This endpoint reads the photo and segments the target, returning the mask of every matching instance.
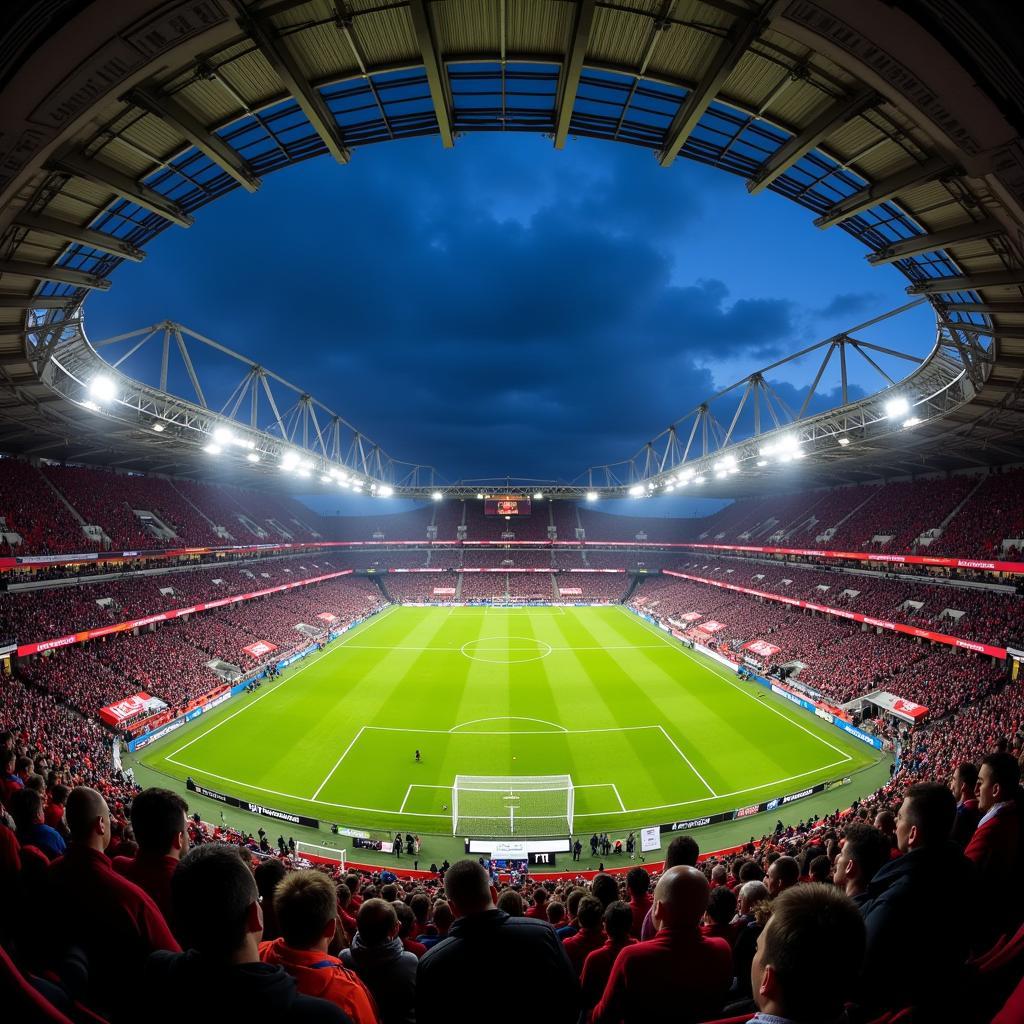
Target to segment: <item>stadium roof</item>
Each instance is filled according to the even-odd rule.
[[[735,457],[751,470],[710,482],[704,493],[733,494],[786,485],[774,460],[756,459],[756,449],[797,438],[813,456],[800,468],[803,485],[1024,460],[1024,144],[1024,46],[1006,5],[919,0],[900,11],[882,0],[616,0],[348,0],[113,0],[86,5],[38,0],[6,13],[0,65],[0,448],[32,455],[203,475],[202,436],[216,421],[202,406],[148,392],[114,415],[94,410],[68,367],[86,368],[91,350],[80,330],[81,305],[90,292],[117,285],[112,273],[123,260],[142,260],[147,243],[162,231],[186,229],[206,204],[239,187],[253,191],[271,171],[325,153],[343,165],[371,143],[431,134],[450,147],[467,131],[540,131],[561,148],[571,135],[613,140],[649,148],[666,169],[682,156],[743,176],[752,194],[768,188],[807,208],[818,228],[847,231],[866,245],[868,262],[901,270],[912,296],[926,296],[936,310],[938,340],[930,356],[900,387],[922,413],[911,429],[894,429],[880,412],[890,396],[776,426],[745,449],[705,426],[667,432],[631,461],[593,473],[576,487],[663,486],[685,446],[688,460]],[[418,493],[428,482],[377,451],[377,463],[351,461],[351,443],[331,451],[303,436],[315,453]],[[174,404],[175,430],[153,433],[150,400]],[[196,436],[183,445],[180,423]]]

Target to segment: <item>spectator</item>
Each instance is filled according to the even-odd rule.
[[[650,894],[650,874],[643,868],[638,866],[630,869],[626,877],[626,883],[630,896],[630,905],[633,916],[633,924],[631,930],[633,937],[639,939],[644,921],[652,908],[653,900]]]
[[[577,912],[578,932],[564,940],[563,947],[578,978],[581,974],[588,954],[604,945],[606,938],[602,923],[605,910],[600,901],[591,895],[586,895],[580,901]]]
[[[560,943],[547,923],[526,918],[512,918],[495,907],[488,873],[477,861],[463,860],[451,866],[445,874],[445,889],[456,920],[450,930],[449,937],[430,949],[419,965],[417,980],[417,1024],[486,1019],[497,1024],[530,1021],[534,1024],[562,1024],[573,1019],[579,1008],[579,988]],[[528,980],[529,984],[505,986],[498,992],[494,986],[494,965],[513,965],[517,976]]]
[[[65,810],[71,839],[64,856],[50,865],[46,879],[42,920],[47,923],[46,946],[52,958],[74,947],[84,952],[89,970],[87,996],[93,1005],[106,1008],[115,997],[123,1007],[142,993],[135,991],[147,954],[156,951],[178,952],[180,948],[156,905],[144,891],[114,871],[105,853],[111,838],[111,820],[107,803],[95,789],[79,786],[70,793]]]
[[[962,849],[966,848],[976,830],[981,814],[975,794],[978,778],[978,769],[973,763],[963,762],[956,767],[950,785],[957,802],[957,809],[952,838]]]
[[[65,853],[65,843],[63,837],[53,828],[45,824],[43,802],[38,792],[26,787],[15,791],[10,800],[9,811],[16,824],[17,838],[21,847],[32,846],[37,847],[51,862]]]
[[[653,915],[658,931],[653,939],[622,949],[616,959],[604,993],[593,1014],[593,1024],[646,1024],[663,1016],[666,1007],[673,1007],[673,1020],[680,1022],[705,1020],[720,1010],[732,972],[732,958],[726,941],[700,936],[699,925],[708,903],[709,884],[702,872],[693,867],[677,866],[664,872],[655,889]]]
[[[686,866],[695,867],[699,857],[699,847],[697,843],[691,836],[681,835],[672,839],[667,848],[664,866],[666,871],[673,867],[680,866]],[[654,937],[657,930],[653,920],[652,910],[648,910],[641,928],[640,938],[643,942]]]
[[[579,904],[587,892],[583,889],[578,887],[571,890],[566,898],[566,911],[568,918],[567,923],[557,929],[556,934],[560,941],[578,933],[579,927],[577,921],[577,916]],[[502,893],[499,897],[499,909],[505,909],[500,904]]]
[[[897,1008],[910,1005],[921,1007],[924,1015],[934,1011],[949,987],[955,988],[963,969],[973,931],[976,887],[970,863],[950,839],[956,811],[956,801],[947,785],[919,782],[908,789],[900,807],[896,825],[896,837],[901,856],[886,863],[872,879],[861,907],[867,930],[864,993],[869,1010]],[[935,985],[935,978],[943,979],[943,985]]]
[[[112,861],[115,870],[148,894],[160,909],[168,923],[173,924],[171,897],[171,878],[181,858],[189,851],[189,836],[187,818],[187,804],[178,794],[165,789],[151,788],[137,795],[132,802],[131,813],[132,828],[139,850],[133,857],[117,856]]]
[[[547,904],[547,918],[548,922],[556,931],[561,927],[565,920],[565,908],[564,904],[557,900],[549,900]]]
[[[779,856],[771,865],[767,874],[767,887],[770,895],[774,898],[790,888],[797,885],[800,878],[799,864],[793,857],[785,856]]]
[[[188,949],[187,953],[155,952],[150,958],[146,974],[152,991],[166,996],[147,1000],[146,1019],[163,1024],[179,1023],[183,1011],[178,999],[166,997],[171,993],[183,993],[198,1006],[226,1006],[239,1018],[270,1019],[291,1024],[347,1022],[348,1018],[338,1007],[326,1001],[299,993],[295,981],[279,966],[260,962],[259,944],[262,933],[262,912],[254,877],[232,846],[214,843],[197,846],[182,859],[172,878],[172,903],[179,932]]]
[[[415,955],[404,950],[399,936],[399,921],[393,905],[381,899],[367,898],[362,903],[357,914],[357,930],[350,947],[341,952],[340,959],[345,966],[353,969],[373,996],[382,1024],[415,1024],[417,961]]]
[[[603,909],[619,899],[619,888],[616,879],[609,874],[602,872],[595,876],[591,884],[591,895],[601,903]]]
[[[834,887],[817,884],[809,884],[788,890],[773,901],[772,914],[761,934],[751,970],[751,985],[758,1012],[751,1024],[827,1024],[840,1018],[846,1001],[852,994],[864,959],[865,927],[855,905]]]
[[[735,968],[735,979],[734,994],[739,997],[751,997],[750,986],[751,980],[750,968],[756,952],[756,945],[762,929],[770,896],[767,886],[762,881],[747,881],[740,887],[737,903],[737,917],[734,923],[736,937],[733,946],[733,957]]]
[[[516,889],[508,888],[503,890],[499,896],[496,904],[497,908],[511,917],[524,917],[524,903],[521,895]]]
[[[547,920],[547,906],[549,895],[543,885],[539,885],[534,891],[533,896],[533,904],[526,910],[525,917],[541,920]]]
[[[333,883],[326,875],[314,870],[289,873],[274,889],[273,904],[281,930],[281,937],[260,944],[259,955],[263,963],[280,966],[295,980],[300,993],[325,999],[339,1007],[354,1024],[376,1024],[377,1016],[372,998],[360,978],[327,951],[336,939],[338,920],[336,895]]]
[[[733,922],[736,915],[737,895],[724,884],[716,888],[712,888],[709,894],[708,907],[705,916],[706,922],[701,928],[701,933],[706,937],[715,937],[724,939],[731,947],[736,936],[737,929]]]
[[[50,790],[49,799],[44,810],[44,820],[46,824],[60,832],[66,839],[65,806],[70,790],[66,785],[56,784]]]
[[[260,898],[264,917],[263,938],[265,942],[278,938],[281,933],[274,897],[277,888],[287,875],[287,869],[282,861],[275,858],[267,858],[256,865],[253,872]]]
[[[604,991],[613,966],[621,950],[638,942],[632,933],[635,917],[629,904],[616,900],[605,909],[603,917],[604,931],[607,938],[602,946],[590,952],[585,958],[581,979],[584,1007],[588,1010],[596,1006]]]
[[[436,935],[436,929],[430,921],[431,901],[425,892],[418,892],[413,895],[409,901],[409,906],[413,913],[415,920],[415,925],[410,937],[422,943],[424,938]]]
[[[428,949],[446,937],[453,922],[453,917],[451,909],[448,903],[443,901],[438,901],[433,907],[433,915],[435,935],[423,937],[423,943]]]
[[[399,923],[399,931],[398,935],[404,950],[413,953],[419,960],[426,952],[427,946],[411,937],[416,924],[415,917],[411,908],[401,900],[396,899],[392,901]]]
[[[888,839],[878,828],[859,822],[855,822],[846,829],[845,840],[834,865],[833,880],[858,906],[865,901],[869,884],[877,873],[890,859],[890,848]]]

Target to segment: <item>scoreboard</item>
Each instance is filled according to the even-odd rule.
[[[484,501],[484,512],[486,516],[529,516],[531,512],[531,500],[525,497],[515,496],[489,496]]]

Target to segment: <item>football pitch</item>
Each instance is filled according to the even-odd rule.
[[[878,759],[873,750],[681,644],[620,606],[585,608],[424,608],[392,606],[249,695],[243,695],[140,752],[142,761],[158,771],[248,800],[347,826],[433,833],[452,833],[452,786],[456,776],[570,776],[574,787],[574,830],[580,834],[691,819],[755,804],[854,773]],[[510,827],[517,833],[544,831],[521,820]]]

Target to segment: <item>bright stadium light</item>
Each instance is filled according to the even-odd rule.
[[[922,422],[921,418],[914,416],[912,416],[903,422],[903,428],[909,428],[915,426]]]
[[[694,484],[699,485],[703,484],[705,481],[705,477],[701,475],[696,475],[693,480]]]
[[[731,455],[727,455],[714,464],[714,469],[720,472],[726,472],[736,468],[736,461],[735,457]]]
[[[630,496],[637,497],[644,495],[644,488],[641,484],[637,484],[629,487],[628,493]]]
[[[378,496],[387,498],[393,496],[394,490],[390,485],[381,485],[378,490]]]
[[[303,478],[310,478],[311,474],[310,470],[301,467],[298,471],[298,475]]]
[[[762,468],[768,465],[768,461],[765,459],[759,459],[756,464],[758,468]]]
[[[791,458],[798,460],[802,459],[806,457],[806,451],[798,450],[793,452]]]
[[[88,399],[82,403],[83,407],[92,411],[97,412],[101,411],[99,405],[94,400]]]
[[[898,418],[907,414],[910,409],[910,405],[907,399],[902,396],[891,398],[884,406],[886,416],[890,418]]]
[[[204,449],[208,454],[215,455],[221,454],[223,450],[221,446],[213,442],[211,442],[204,447]]]
[[[675,490],[675,483],[668,483],[665,488],[666,492],[671,492]]]
[[[89,385],[89,391],[91,396],[95,399],[101,402],[109,401],[115,397],[116,393],[116,386],[113,380],[107,376],[103,375],[98,375],[92,379]]]
[[[597,491],[588,491],[585,496],[586,500],[590,502],[597,501],[599,497]]]
[[[218,445],[234,444],[236,440],[232,432],[226,426],[217,426],[213,432],[213,439]]]
[[[440,501],[443,499],[443,495],[441,491],[434,491],[431,496],[432,500],[436,501]]]
[[[299,465],[301,469],[307,471],[311,471],[314,467],[313,460],[306,458],[302,459]]]
[[[843,447],[847,446],[851,443],[850,438],[845,436],[838,437],[838,444]]]
[[[533,500],[539,501],[542,500],[544,496],[542,492],[538,492],[533,495]]]
[[[715,479],[723,479],[727,476],[726,470],[722,469],[715,472]]]
[[[163,432],[165,429],[165,425],[161,423],[155,423],[152,427],[153,431],[158,432]]]
[[[319,477],[322,483],[331,483],[331,478],[328,474],[323,474]]]
[[[251,463],[260,463],[260,457],[255,451],[249,452],[246,456],[247,461]]]
[[[484,496],[482,492],[478,492],[476,496],[477,500],[483,500]]]
[[[299,460],[298,454],[294,451],[288,450],[282,455],[281,462],[281,468],[287,471],[293,470],[298,466]]]

